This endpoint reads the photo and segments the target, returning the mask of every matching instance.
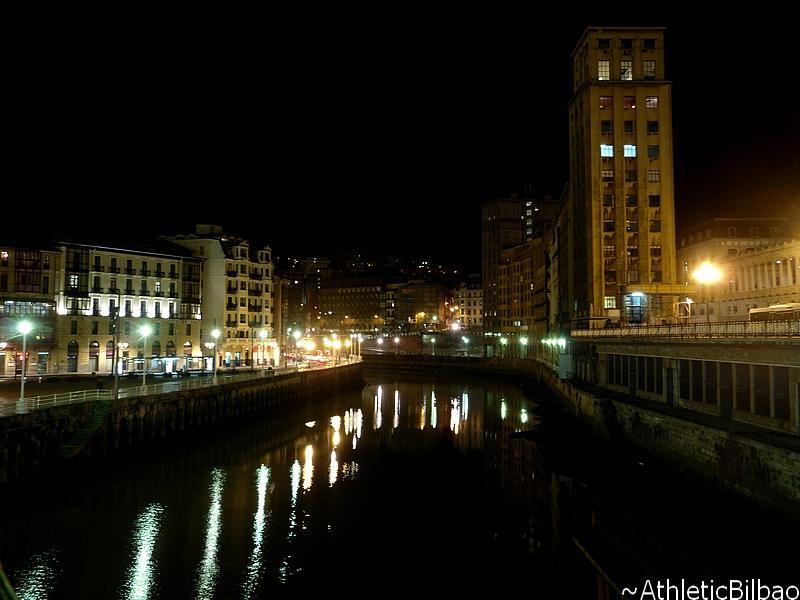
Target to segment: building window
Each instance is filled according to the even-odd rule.
[[[727,254],[728,256],[729,257],[733,257],[737,256],[738,252],[737,249],[733,248],[729,249],[728,250]]]
[[[758,238],[759,236],[759,228],[757,227],[751,227],[750,232],[752,238]]]
[[[646,108],[651,109],[657,109],[658,107],[658,103],[659,99],[658,96],[647,96],[646,99]]]
[[[598,60],[598,80],[610,80],[610,61],[606,60]]]
[[[91,332],[93,335],[97,335],[99,331],[99,321],[93,320],[92,323]]]
[[[659,245],[652,245],[654,246],[650,246],[650,254],[651,258],[661,258],[662,254],[662,247]]]
[[[636,170],[626,170],[625,181],[628,182],[636,182],[637,180],[637,174]]]
[[[659,283],[663,281],[663,276],[662,271],[652,271],[651,274],[651,278],[652,282],[657,283]]]
[[[653,207],[655,208],[660,207],[660,195],[649,195],[648,198],[648,203],[649,207]]]
[[[140,317],[147,317],[147,302],[145,301],[141,301],[140,304]]]
[[[600,153],[601,157],[612,157],[614,156],[613,147],[612,145],[602,144],[600,146]]]
[[[604,296],[604,308],[607,309],[616,309],[616,297],[614,296]]]
[[[623,96],[623,109],[627,110],[636,108],[635,96]]]
[[[737,231],[736,227],[729,227],[728,230],[728,237],[731,238],[736,238],[737,236]]]
[[[632,145],[626,144],[624,147],[624,157],[629,158],[635,158],[637,155],[637,149],[636,145]]]
[[[648,145],[648,158],[655,159],[659,158],[660,156],[660,149],[659,145]]]
[[[661,220],[651,220],[650,223],[650,232],[661,232]]]
[[[129,321],[125,321],[123,326],[124,334],[126,335],[130,335],[131,331],[131,324]]]
[[[615,258],[616,254],[616,247],[612,245],[606,245],[603,247],[604,253],[604,258],[608,259],[612,259]]]
[[[621,80],[633,80],[632,65],[633,64],[631,60],[621,60]]]
[[[76,335],[78,331],[78,321],[76,320],[71,320],[70,323],[70,334],[72,335]]]
[[[74,274],[70,274],[69,277],[69,285],[70,289],[76,289],[78,286],[78,275]]]
[[[648,182],[659,182],[660,180],[660,170],[648,170]]]
[[[633,48],[633,39],[623,38],[625,39],[620,39],[620,48],[625,50],[629,50]]]
[[[44,294],[48,294],[49,292],[49,276],[43,276],[42,279],[42,293]]]
[[[598,38],[597,41],[597,47],[600,49],[609,49],[611,44],[611,40],[608,38]]]
[[[624,133],[629,134],[634,134],[635,132],[635,121],[631,120],[628,120],[624,121]]]
[[[630,233],[634,233],[638,232],[638,221],[627,221],[627,224],[626,231]]]
[[[612,220],[604,220],[603,225],[603,231],[606,232],[614,232],[615,230],[615,222]]]
[[[642,45],[643,49],[649,49],[651,50],[656,48],[656,39],[644,39]]]
[[[639,256],[639,248],[635,246],[629,246],[631,247],[627,247],[627,256],[630,258],[638,258]]]
[[[174,323],[172,323],[170,322],[168,326],[168,334],[169,336],[173,336],[174,334]]]
[[[656,77],[656,65],[655,61],[651,60],[644,60],[644,80],[654,80]]]
[[[612,108],[613,104],[613,100],[612,96],[600,96],[600,108],[603,109],[608,109]]]
[[[647,133],[650,134],[658,134],[659,132],[659,122],[657,121],[647,121]]]
[[[604,194],[603,197],[603,206],[606,207],[613,207],[614,205],[614,195],[612,194]]]
[[[245,314],[241,314],[239,319],[240,323],[246,323],[246,316]]]
[[[614,181],[614,170],[612,169],[608,169],[606,170],[602,170],[601,173],[601,177],[603,181],[610,182]]]
[[[627,281],[630,283],[638,283],[640,279],[639,278],[639,271],[637,270],[630,270],[628,271],[627,272]]]
[[[605,283],[615,283],[616,281],[616,271],[606,271],[604,272],[605,278]]]
[[[192,334],[191,323],[187,323],[185,327],[185,335],[190,337]]]
[[[609,120],[602,120],[601,123],[601,134],[612,134],[613,132],[613,121]]]
[[[638,200],[636,195],[626,195],[626,206],[630,207],[634,207],[638,205]]]
[[[773,237],[779,237],[779,228],[777,227],[771,227],[770,230],[770,236]]]

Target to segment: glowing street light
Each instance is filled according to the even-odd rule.
[[[399,353],[399,348],[400,338],[396,336],[395,338],[394,336],[394,341],[396,348],[396,355],[400,354]]]
[[[461,339],[464,344],[465,348],[465,357],[468,356],[468,350],[469,338],[463,335]]]
[[[525,356],[527,359],[527,352],[528,338],[526,337],[521,337],[519,341],[525,350]]]
[[[501,336],[500,341],[499,339],[502,349],[501,356],[505,357],[506,355],[506,349],[505,349],[508,342],[507,338]]]
[[[145,324],[140,327],[139,333],[143,336],[143,381],[142,385],[145,386],[146,385],[147,363],[146,352],[147,354],[147,337],[152,333],[152,329],[149,324]]]
[[[261,329],[259,336],[261,340],[261,357],[262,367],[264,368],[266,367],[265,362],[265,351],[264,347],[267,334],[266,330]]]
[[[710,302],[710,293],[709,286],[718,282],[722,279],[723,275],[722,271],[715,265],[709,261],[705,261],[698,266],[698,268],[693,271],[692,276],[696,281],[704,286],[706,299],[706,322],[710,325]]]
[[[27,351],[26,343],[27,341],[27,336],[33,328],[32,322],[23,319],[17,326],[17,330],[22,334],[23,338],[22,361],[21,388],[20,386],[20,402],[24,401],[25,384],[27,364],[26,365]]]

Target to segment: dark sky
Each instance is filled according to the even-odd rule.
[[[321,15],[314,22],[272,19],[264,27],[164,30],[126,44],[80,39],[55,51],[36,50],[14,85],[6,168],[6,195],[0,234],[21,217],[33,231],[48,232],[56,229],[127,236],[185,230],[196,222],[213,222],[271,242],[276,253],[329,254],[353,247],[388,254],[433,252],[477,266],[480,250],[480,203],[500,191],[530,182],[536,190],[558,194],[568,176],[567,105],[571,92],[570,52],[586,25],[663,25],[667,27],[667,77],[673,81],[674,137],[679,226],[724,210],[749,209],[782,214],[800,197],[800,103],[796,92],[800,47],[790,15],[727,15],[725,22],[667,14],[619,17],[575,11],[570,17],[520,14],[353,15],[352,25],[332,25]]]

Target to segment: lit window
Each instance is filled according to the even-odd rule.
[[[648,170],[648,182],[659,182],[660,180],[660,170]]]
[[[600,151],[601,157],[613,157],[614,153],[613,152],[613,146],[611,145],[601,144],[600,147]]]
[[[636,105],[635,96],[623,96],[623,109],[627,110],[630,109],[635,109]]]
[[[633,80],[632,73],[632,60],[622,60],[621,63],[621,80]]]
[[[625,146],[624,144],[624,157],[629,158],[633,158],[637,156],[637,149],[636,145],[630,145],[626,144]]]
[[[598,80],[610,80],[610,61],[606,60],[599,60],[598,63]]]
[[[612,96],[600,96],[600,108],[602,109],[606,109],[611,108],[613,103],[612,100],[613,100]]]
[[[647,97],[646,98],[646,108],[651,109],[657,109],[658,107],[658,103],[659,99],[658,96],[649,96]]]
[[[615,309],[616,307],[616,297],[614,296],[604,296],[604,308],[609,309]]]
[[[649,60],[644,60],[644,80],[654,80],[656,77],[656,65],[655,61]]]
[[[610,169],[608,170],[602,170],[601,173],[601,177],[603,181],[614,181],[614,171]]]

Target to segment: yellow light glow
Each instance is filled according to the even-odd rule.
[[[708,261],[704,261],[692,274],[692,276],[699,284],[709,285],[718,282],[723,276],[722,271],[715,265]]]

